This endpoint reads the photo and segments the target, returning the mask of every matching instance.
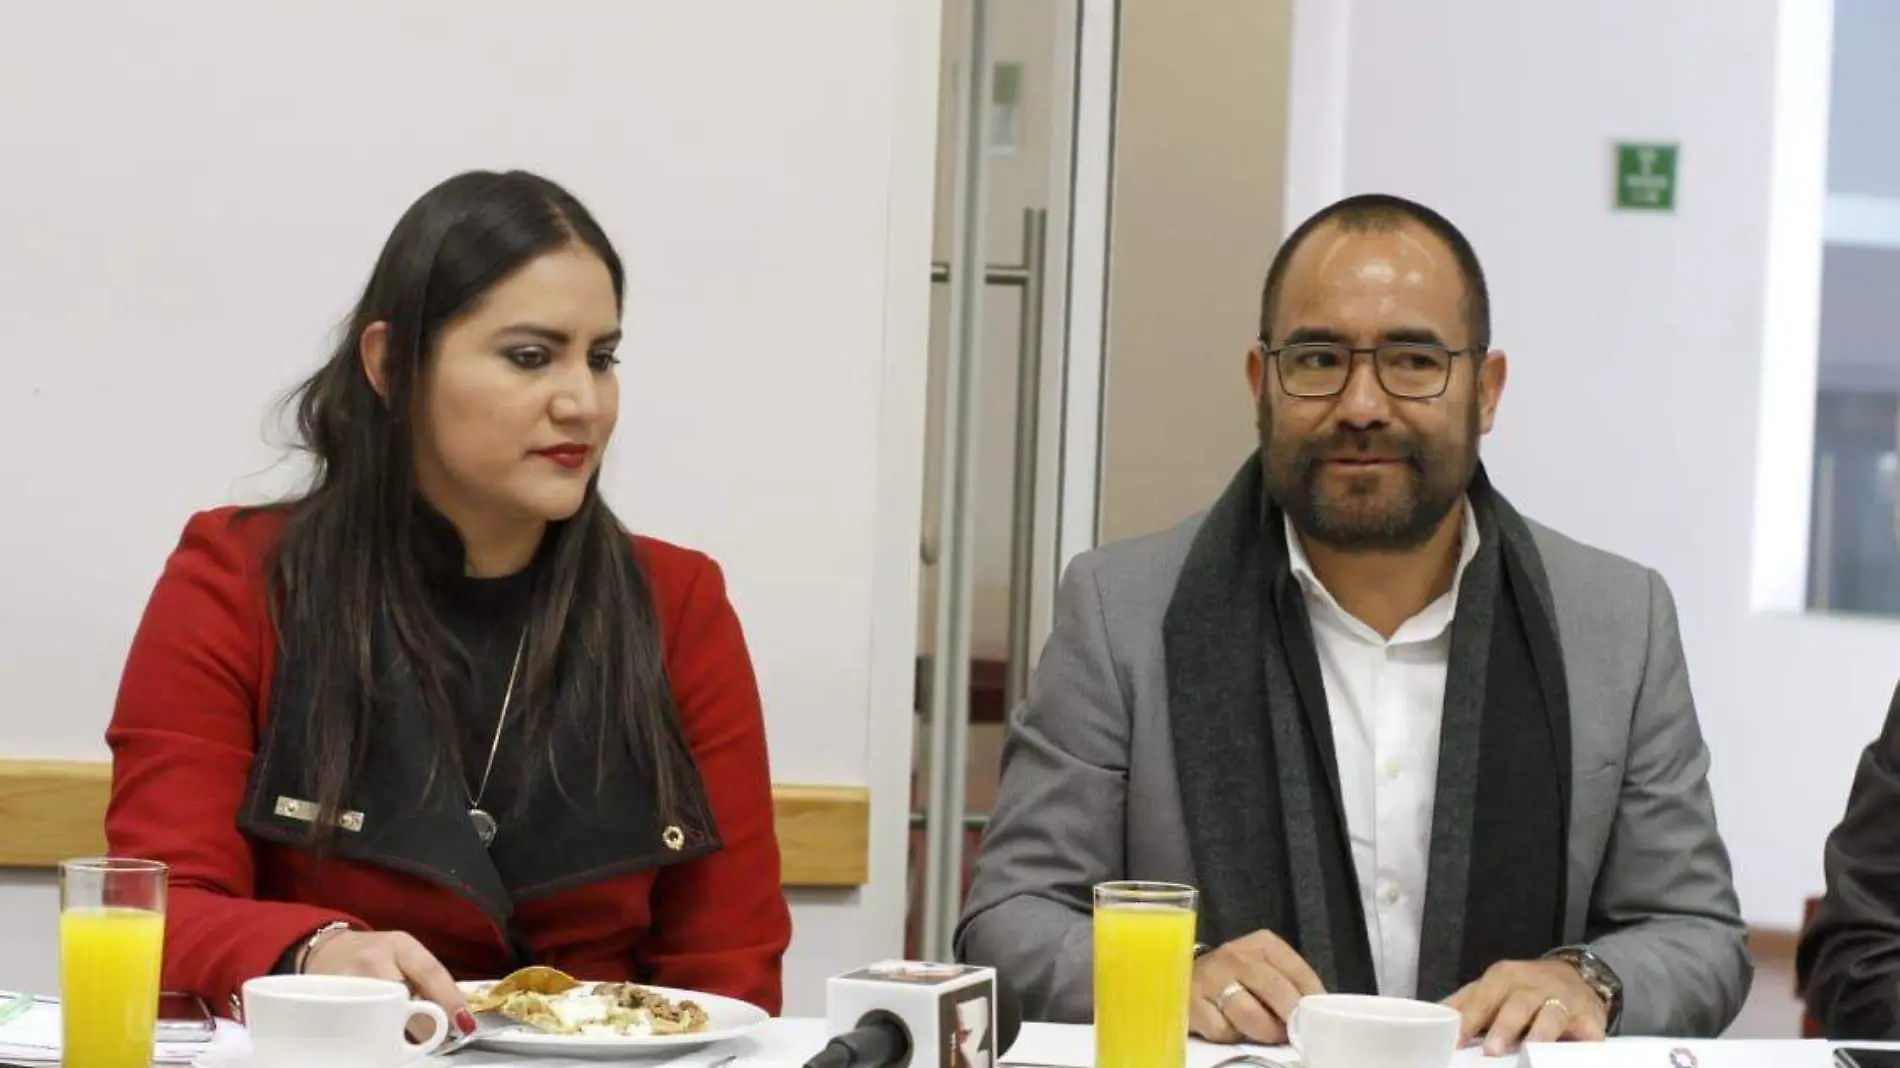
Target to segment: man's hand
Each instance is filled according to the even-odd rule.
[[[325,937],[304,961],[303,973],[357,976],[391,980],[407,985],[417,996],[434,1002],[446,1012],[456,1029],[465,1034],[476,1030],[476,1021],[468,1009],[468,1003],[448,971],[416,938],[401,932],[350,932]]]
[[[1285,1022],[1302,996],[1325,992],[1316,974],[1292,947],[1274,933],[1262,930],[1228,943],[1205,954],[1195,962],[1191,992],[1190,1032],[1214,1043],[1233,1043],[1243,1040],[1263,1044],[1279,1044],[1286,1040]]]
[[[1513,1053],[1523,1041],[1602,1040],[1606,1035],[1608,1009],[1571,964],[1556,959],[1523,962],[1501,962],[1490,967],[1482,977],[1448,998],[1444,1004],[1462,1013],[1461,1046],[1469,1043],[1480,1034],[1486,1034],[1484,1051],[1489,1057]]]

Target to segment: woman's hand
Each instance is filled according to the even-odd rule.
[[[466,1035],[476,1030],[477,1024],[451,974],[418,940],[403,932],[344,932],[323,938],[303,961],[303,973],[370,977],[404,983],[420,997],[436,1003],[448,1014],[456,1029]]]

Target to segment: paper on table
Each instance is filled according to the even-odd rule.
[[[56,1065],[60,1062],[61,1039],[61,1019],[59,1007],[55,1002],[36,1002],[23,1014],[0,1026],[0,1062]],[[227,1032],[233,1025],[221,1020],[218,1035],[210,1042],[157,1044],[154,1064],[188,1064],[207,1048],[227,1042]]]
[[[1037,1065],[1055,1068],[1094,1068],[1093,1032],[1091,1028],[1040,1024],[1025,1024],[1017,1041],[1000,1061],[1004,1068],[1014,1065]],[[1187,1049],[1186,1068],[1211,1068],[1223,1061],[1242,1054],[1251,1054],[1295,1068],[1302,1062],[1291,1046],[1219,1045],[1191,1040]],[[1518,1062],[1515,1054],[1501,1058],[1486,1058],[1479,1047],[1474,1046],[1454,1053],[1452,1066],[1509,1065]],[[1670,1068],[1666,1063],[1655,1068]]]
[[[1617,1038],[1605,1043],[1531,1044],[1524,1050],[1527,1068],[1672,1068],[1671,1052],[1685,1050],[1690,1057],[1677,1057],[1674,1064],[1692,1064],[1699,1068],[1832,1068],[1832,1043],[1814,1040],[1728,1040],[1692,1041],[1646,1038]]]

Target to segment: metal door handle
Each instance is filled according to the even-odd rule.
[[[1035,556],[1034,542],[1043,344],[1044,277],[1046,264],[1047,209],[1032,208],[1024,210],[1022,260],[1015,264],[992,264],[985,267],[984,284],[1019,289],[1018,373],[1011,522],[1012,526],[1004,709],[1013,709],[1027,691]],[[926,532],[920,556],[926,565],[934,565],[938,559],[937,545]],[[948,282],[951,269],[949,263],[935,262],[930,266],[933,283]]]
[[[1007,641],[1008,657],[1005,685],[1005,715],[1009,714],[1025,696],[1029,674],[1035,553],[1035,523],[1042,366],[1044,280],[1047,210],[1027,209],[1023,219],[1023,264],[1027,272],[1021,298],[1013,492],[1010,583]]]

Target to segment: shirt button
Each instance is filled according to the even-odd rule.
[[[1384,904],[1388,906],[1396,905],[1400,898],[1400,892],[1396,887],[1388,886],[1381,892],[1381,899]]]
[[[1395,759],[1386,761],[1383,767],[1383,774],[1388,779],[1397,779],[1401,773],[1401,766],[1398,760]]]

